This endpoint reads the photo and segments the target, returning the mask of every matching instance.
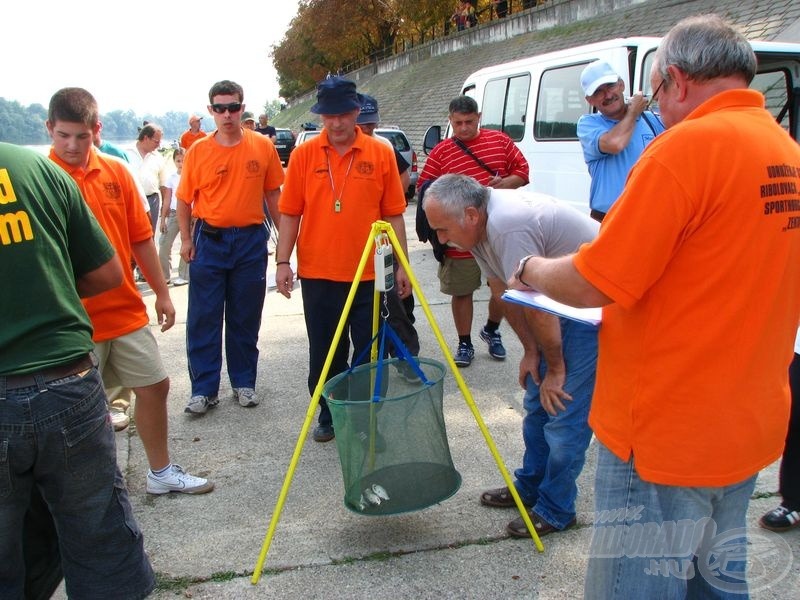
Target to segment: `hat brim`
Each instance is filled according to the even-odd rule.
[[[370,124],[379,123],[380,121],[379,113],[365,113],[361,112],[357,118],[357,124]]]
[[[585,96],[592,96],[597,90],[600,86],[611,83],[615,83],[620,80],[619,76],[610,74],[599,78],[592,83],[585,91]]]
[[[346,99],[328,100],[318,102],[310,108],[311,113],[323,115],[339,115],[351,112],[356,109],[360,109],[361,105],[357,100],[344,98]]]

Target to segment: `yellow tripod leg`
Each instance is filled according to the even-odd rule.
[[[259,582],[270,546],[299,460],[306,437],[318,405],[320,396],[329,371],[348,316],[370,252],[374,235],[377,230],[374,223],[372,232],[366,244],[360,261],[330,348],[319,379],[313,394],[280,492],[251,580],[253,586]]]

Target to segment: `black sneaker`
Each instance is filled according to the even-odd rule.
[[[470,365],[474,357],[474,349],[471,344],[464,342],[460,342],[454,357],[455,364],[459,367],[466,367]]]
[[[758,524],[763,528],[777,532],[781,532],[786,531],[800,525],[800,512],[791,510],[781,505],[762,516]]]
[[[334,439],[335,436],[333,427],[330,425],[319,425],[314,429],[313,434],[313,441],[323,443]]]
[[[480,335],[481,339],[487,343],[490,356],[498,360],[504,360],[506,357],[506,351],[501,340],[501,334],[497,331],[490,333],[484,328],[481,330]]]

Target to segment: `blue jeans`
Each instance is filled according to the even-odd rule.
[[[114,434],[109,418],[101,377],[94,367],[85,375],[78,374],[26,388],[6,390],[6,379],[0,376],[0,598],[22,598],[25,575],[22,550],[23,522],[35,485],[48,506],[58,531],[62,565],[68,597],[77,599],[113,598],[136,599],[146,597],[155,585],[153,572],[143,549],[143,537],[133,516],[124,481],[117,466]]]
[[[593,435],[587,421],[594,386],[597,357],[597,328],[561,318],[562,350],[566,368],[566,382],[563,389],[574,399],[565,403],[566,409],[555,417],[548,415],[540,403],[539,388],[529,375],[526,382],[527,387],[523,402],[526,414],[523,420],[523,436],[525,447],[522,468],[515,470],[517,490],[523,502],[554,527],[563,530],[575,516],[575,503],[577,495],[576,481],[584,465],[586,450]],[[544,378],[546,364],[543,358],[540,363],[539,375]]]
[[[595,487],[595,520],[583,598],[599,600],[653,598],[668,600],[689,598],[698,599],[747,598],[745,521],[747,506],[755,485],[756,475],[736,484],[723,487],[685,487],[654,484],[641,480],[636,471],[633,457],[623,463],[600,442]]]
[[[195,258],[190,264],[190,279],[187,321],[187,355],[193,395],[215,396],[219,393],[222,359],[223,317],[225,326],[225,350],[228,374],[232,387],[255,387],[259,351],[257,344],[266,290],[266,274],[268,253],[266,229],[262,225],[240,228],[220,228],[218,236],[210,236],[202,231],[202,221],[198,221],[194,230]]]

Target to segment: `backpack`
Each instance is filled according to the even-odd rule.
[[[437,234],[431,227],[427,219],[424,209],[424,195],[433,180],[430,180],[423,183],[419,190],[416,211],[415,227],[419,241],[424,242],[430,242],[436,260],[440,263],[444,263],[445,246],[439,242]]]

